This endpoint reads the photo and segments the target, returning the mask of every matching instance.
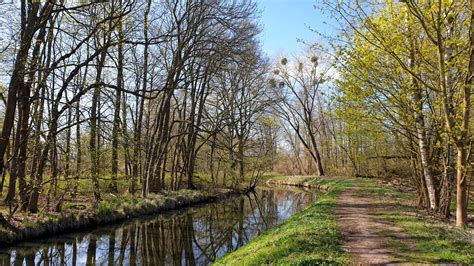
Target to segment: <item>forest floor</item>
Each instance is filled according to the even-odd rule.
[[[266,182],[271,183],[323,188],[329,190],[302,212],[292,217],[281,225],[266,232],[235,252],[223,257],[218,263],[229,265],[239,262],[249,265],[260,264],[309,264],[314,263],[353,264],[422,263],[451,263],[474,264],[474,233],[472,227],[461,229],[454,227],[453,221],[443,221],[417,208],[415,193],[399,187],[394,187],[374,179],[298,177],[276,177]]]

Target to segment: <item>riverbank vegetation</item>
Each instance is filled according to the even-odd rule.
[[[381,230],[377,232],[382,236],[388,238],[387,247],[390,253],[395,255],[397,262],[408,263],[455,263],[470,264],[474,263],[474,244],[471,232],[455,228],[440,220],[418,212],[416,201],[416,193],[412,192],[401,191],[375,180],[357,178],[349,179],[341,179],[313,177],[277,177],[268,181],[284,184],[312,187],[323,185],[328,188],[328,192],[324,194],[317,200],[303,211],[280,225],[266,232],[253,240],[247,245],[217,261],[217,265],[233,265],[242,262],[249,265],[256,265],[278,263],[297,265],[314,264],[348,264],[351,260],[351,255],[342,249],[343,238],[336,218],[337,196],[349,188],[356,189],[361,195],[380,199],[384,204],[384,211],[372,209],[388,224],[402,228],[407,237],[401,238],[388,230]]]
[[[36,214],[23,214],[8,221],[10,223],[0,225],[0,246],[5,247],[24,240],[29,240],[37,238],[76,231],[83,229],[88,229],[134,218],[164,212],[202,203],[211,202],[224,199],[236,194],[231,191],[224,191],[206,192],[194,190],[181,190],[175,191],[164,192],[157,194],[150,194],[147,198],[137,197],[132,195],[118,196],[111,194],[104,195],[104,198],[99,205],[95,206],[89,202],[67,202],[62,208],[61,212],[55,212],[41,211]]]
[[[189,264],[202,265],[211,264],[215,259],[244,245],[259,233],[280,223],[301,210],[314,201],[317,196],[315,192],[299,188],[275,187],[258,188],[248,195],[235,195],[230,198],[193,206],[165,213],[146,216],[117,223],[100,226],[19,244],[0,249],[0,265],[32,264],[39,261],[45,264],[53,265],[58,264],[65,265],[141,265],[146,264],[159,265],[178,264],[184,261]],[[196,191],[186,191],[190,193]]]
[[[337,224],[335,213],[337,195],[351,184],[346,180],[322,180],[318,178],[312,178],[310,184],[314,185],[318,184],[330,187],[330,190],[301,212],[295,215],[283,223],[283,224],[269,230],[258,237],[245,246],[217,261],[215,265],[231,265],[242,264],[247,265],[278,264],[301,265],[326,264],[348,264],[350,261],[350,255],[341,249],[343,239]],[[279,180],[286,179],[288,183],[295,184],[296,181],[286,177]],[[299,184],[304,186],[304,181]]]

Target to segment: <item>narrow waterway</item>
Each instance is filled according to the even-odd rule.
[[[255,193],[245,196],[235,197],[217,203],[203,204],[198,206],[155,216],[132,220],[124,223],[101,227],[96,229],[78,233],[67,234],[40,240],[22,243],[10,248],[0,249],[0,265],[186,265],[206,265],[245,244],[261,233],[282,222],[303,209],[316,199],[316,193],[297,188],[283,187],[259,187]]]

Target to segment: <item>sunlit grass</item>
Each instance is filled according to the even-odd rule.
[[[350,179],[346,180],[304,176],[298,177],[289,177],[281,176],[273,177],[272,181],[297,183],[301,184],[324,185],[330,188],[329,192],[325,194],[317,201],[279,226],[270,230],[252,241],[247,245],[217,261],[217,265],[251,265],[274,264],[282,265],[291,264],[303,265],[324,264],[346,264],[350,262],[350,256],[339,248],[343,241],[334,214],[337,194],[341,191],[352,185],[359,188],[354,195],[374,197],[389,203],[394,207],[379,213],[383,219],[401,228],[409,236],[409,240],[402,240],[389,231],[378,232],[382,237],[386,237],[392,253],[404,261],[411,263],[453,263],[474,264],[474,245],[467,240],[471,235],[465,231],[440,222],[431,218],[419,215],[414,207],[406,207],[416,202],[416,194],[412,192],[400,192],[388,186],[371,179]]]

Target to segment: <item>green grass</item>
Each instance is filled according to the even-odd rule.
[[[26,218],[22,220],[22,225],[25,227],[34,228],[39,225],[38,224],[38,223],[35,222],[30,220],[29,218]]]
[[[235,252],[229,254],[217,261],[215,265],[257,265],[268,264],[289,265],[344,264],[350,263],[350,255],[340,249],[343,240],[334,215],[337,194],[352,184],[359,188],[355,195],[364,195],[381,199],[393,207],[379,213],[383,219],[401,228],[409,239],[400,239],[391,231],[379,231],[380,236],[388,238],[389,247],[395,256],[409,263],[451,263],[474,264],[474,246],[472,242],[472,234],[463,229],[458,229],[429,217],[420,215],[411,203],[416,202],[416,194],[412,192],[400,192],[395,189],[371,179],[331,179],[312,177],[273,177],[271,180],[281,182],[302,183],[323,185],[330,188],[329,192],[300,213],[292,217],[282,224],[266,232]]]
[[[133,196],[130,194],[128,194],[117,196],[113,194],[107,194],[99,204],[95,210],[96,213],[100,215],[105,215],[114,213],[114,212],[120,208],[125,205],[133,206],[134,205],[139,201],[138,197]],[[145,199],[139,199],[143,201]]]
[[[334,213],[336,206],[336,199],[337,195],[349,186],[350,182],[346,180],[324,180],[311,180],[314,182],[323,182],[331,187],[330,191],[322,196],[303,211],[295,215],[280,225],[266,232],[235,252],[231,253],[217,261],[214,265],[250,265],[273,264],[284,265],[288,264],[295,265],[334,264],[346,264],[350,262],[350,256],[340,248],[342,241],[342,236],[339,230]]]
[[[417,252],[412,250],[408,250],[402,247],[392,244],[392,248],[395,248],[405,260],[412,262],[429,263],[434,263],[453,262],[467,264],[474,264],[474,245],[467,242],[467,235],[462,230],[449,228],[431,221],[427,218],[423,217],[410,216],[401,212],[388,212],[383,215],[383,218],[401,227],[410,237]]]
[[[197,198],[204,198],[213,194],[205,191],[183,189],[183,190],[158,193],[151,193],[145,198],[137,197],[128,193],[119,196],[112,194],[106,194],[95,210],[95,213],[99,215],[107,215],[112,214],[118,210],[129,209],[145,209],[149,206],[162,206],[167,207],[166,205],[173,202],[184,201],[191,201]]]
[[[407,262],[426,263],[443,263],[450,262],[466,264],[474,264],[474,244],[468,240],[472,239],[472,235],[463,229],[454,228],[450,225],[425,216],[421,216],[414,207],[409,205],[410,201],[413,203],[416,199],[415,193],[407,192],[400,192],[392,188],[386,186],[382,186],[375,181],[371,180],[358,179],[352,181],[360,187],[359,193],[369,194],[378,197],[384,201],[392,204],[396,208],[385,211],[381,214],[383,219],[396,225],[402,229],[410,238],[408,241],[401,241],[389,232],[382,232],[380,233],[390,239],[389,244],[396,254]]]
[[[315,176],[270,176],[264,179],[267,179],[265,180],[271,179],[271,181],[276,182],[289,182],[294,183],[303,184],[307,182],[324,182],[325,179],[319,178]]]

